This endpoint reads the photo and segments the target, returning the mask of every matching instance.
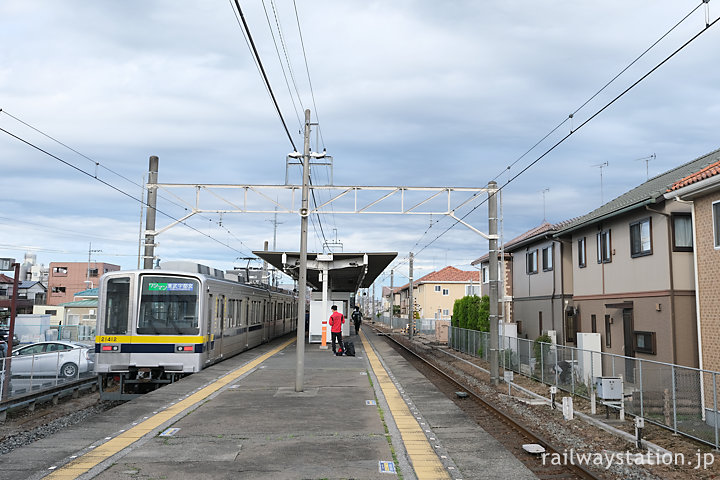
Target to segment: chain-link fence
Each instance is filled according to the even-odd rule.
[[[571,393],[588,399],[595,394],[595,379],[599,377],[621,377],[623,384],[623,405],[627,414],[640,416],[653,423],[719,448],[719,436],[720,420],[718,413],[720,373],[666,363],[587,350],[506,336],[499,342],[500,350],[498,357],[500,367],[510,370]],[[448,342],[450,347],[461,352],[488,360],[489,344],[489,333],[451,327]]]
[[[402,330],[405,331],[408,326],[408,320],[407,316],[401,317],[394,316],[392,317],[384,316],[376,317],[376,321],[383,324],[392,329]],[[415,332],[420,333],[435,334],[435,319],[414,319],[415,327]]]

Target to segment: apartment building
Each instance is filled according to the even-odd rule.
[[[47,303],[48,305],[55,306],[72,301],[75,294],[97,286],[100,276],[107,272],[120,270],[120,266],[112,264],[100,262],[51,262],[49,268]]]

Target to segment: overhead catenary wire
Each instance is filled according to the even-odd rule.
[[[145,192],[146,186],[141,184],[130,178],[114,170],[107,167],[100,162],[72,147],[53,136],[41,130],[16,116],[11,114],[0,107],[0,114],[4,114],[25,126],[76,154],[92,163],[95,169],[95,173],[92,177],[99,180],[97,173],[98,168],[103,169],[119,177],[133,185],[142,188]],[[180,208],[187,212],[189,208],[182,204],[174,201],[163,195],[158,195],[159,197]],[[253,250],[246,245],[226,227],[223,228],[242,245],[249,250]],[[169,195],[181,201],[183,200],[170,190],[162,189]],[[208,220],[215,221],[211,218],[201,214],[197,215]]]
[[[4,128],[0,127],[0,131],[12,137],[46,155],[75,170],[93,179],[127,197],[146,206],[150,206],[142,199],[136,198],[133,194],[129,193],[114,185],[94,175],[48,151],[17,135],[9,131]],[[221,241],[210,235],[162,210],[155,208],[157,212],[172,220],[176,221],[190,229],[238,253],[246,253],[226,243]]]
[[[304,41],[300,24],[299,16],[295,0],[293,0],[293,3],[298,31],[301,43],[304,61],[306,69],[308,82],[312,101],[315,112],[315,116],[318,124],[318,130],[322,144],[323,148],[325,148],[325,144],[322,132],[320,125],[319,115],[317,107],[315,100],[314,90],[312,84]]]
[[[234,0],[234,4],[237,9],[237,13],[239,16],[238,21],[245,35],[252,54],[260,70],[261,76],[285,131],[294,151],[298,151],[290,133],[283,115],[273,91],[254,42],[240,5],[239,0]]]
[[[696,39],[719,21],[720,17],[706,25],[704,29],[698,32],[655,66],[598,110],[559,140],[534,160],[527,165],[519,172],[510,178],[506,183],[499,187],[496,193],[499,192],[512,182],[531,168],[574,134],[581,129],[634,88]],[[416,255],[420,253],[444,235],[473,212],[487,201],[487,197],[468,212],[417,252],[414,252]]]
[[[283,61],[282,60],[276,38],[264,0],[262,2],[263,8],[273,42],[281,68],[291,101],[295,112],[299,127],[299,129],[302,129],[302,121],[292,92]],[[304,109],[301,98],[298,93],[298,103],[300,103],[301,109]]]

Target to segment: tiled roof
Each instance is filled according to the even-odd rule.
[[[37,281],[21,281],[18,286],[19,289],[28,289],[33,287],[34,285],[38,284],[42,286],[45,289],[41,282]]]
[[[511,251],[537,238],[545,235],[549,233],[553,233],[560,230],[575,220],[576,219],[570,219],[554,224],[545,221],[541,224],[510,240],[504,244],[504,250],[507,252]],[[488,253],[470,263],[472,265],[477,265],[489,260],[489,253]]]
[[[674,191],[714,176],[720,174],[720,160],[700,170],[691,174],[672,184],[668,190],[669,191]]]
[[[422,283],[460,282],[480,282],[480,271],[464,271],[451,266],[449,266],[440,270],[429,273],[418,279],[413,281],[413,286],[415,287]],[[409,288],[409,282],[404,285],[393,289],[394,294]]]
[[[451,266],[448,266],[436,272],[432,272],[419,279],[417,283],[446,282],[471,282],[469,281],[478,282],[480,279],[480,271],[464,271]]]
[[[663,194],[676,182],[715,163],[720,160],[720,149],[719,149],[652,178],[640,185],[621,195],[591,212],[572,221],[558,232],[567,233],[582,226],[599,221],[604,218],[616,215],[628,210],[664,200]]]
[[[6,284],[10,284],[14,283],[14,279],[12,277],[8,277],[8,276],[4,274],[0,274],[0,283]]]

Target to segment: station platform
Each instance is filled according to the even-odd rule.
[[[295,338],[285,337],[236,356],[193,375],[110,410],[105,414],[0,456],[0,479],[182,479],[386,479],[399,476],[405,479],[525,479],[536,478],[526,467],[476,424],[372,331],[363,329],[359,336],[350,336],[356,347],[356,357],[336,357],[331,349],[321,350],[318,344],[304,344],[303,392],[295,392],[297,356]]]

